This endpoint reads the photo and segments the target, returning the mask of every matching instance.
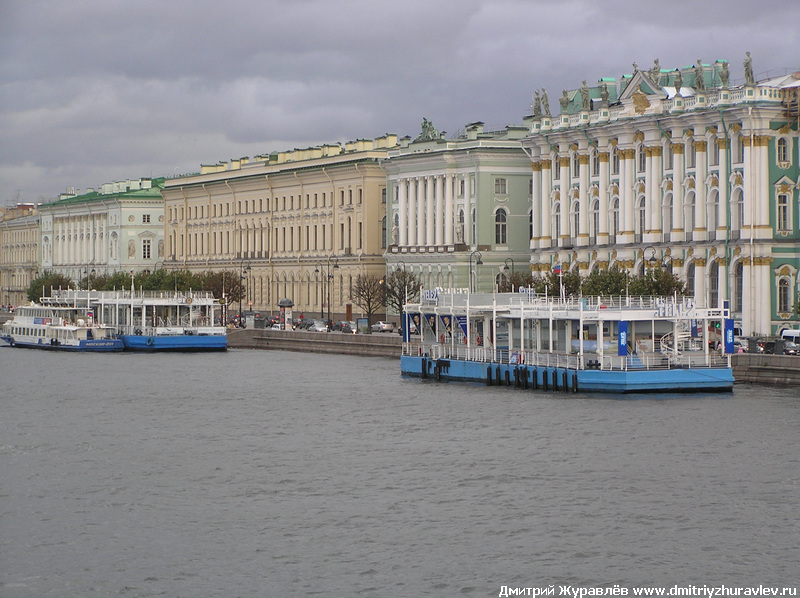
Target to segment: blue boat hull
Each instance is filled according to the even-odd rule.
[[[80,341],[78,345],[74,345],[55,343],[50,343],[41,338],[38,343],[16,341],[10,337],[2,337],[1,340],[10,346],[33,349],[59,351],[82,352],[115,352],[124,350],[124,343],[119,339],[90,339]]]
[[[130,335],[120,335],[126,351],[159,352],[204,352],[227,351],[227,335],[180,335],[158,336]]]
[[[401,359],[401,371],[403,375],[440,380],[471,382],[527,388],[581,392],[625,393],[672,392],[727,392],[732,391],[734,381],[732,369],[728,367],[714,368],[703,368],[632,370],[574,370],[563,368],[524,366],[443,359],[437,360],[421,357],[403,355]]]

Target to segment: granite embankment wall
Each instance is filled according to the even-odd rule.
[[[321,353],[343,354],[399,358],[401,354],[401,339],[398,333],[386,333],[362,335],[344,334],[337,332],[284,331],[267,329],[231,329],[228,334],[228,346],[233,349],[266,349]]]
[[[778,385],[795,385],[800,383],[800,356],[745,354],[736,354],[732,356],[733,374],[736,382],[747,382]]]

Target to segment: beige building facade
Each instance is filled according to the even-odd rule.
[[[166,268],[186,269],[194,272],[231,270],[240,272],[246,289],[243,305],[231,308],[264,313],[276,313],[281,299],[291,299],[295,314],[335,319],[353,319],[362,313],[353,301],[352,290],[358,275],[385,275],[386,176],[380,162],[397,143],[395,134],[378,138],[290,151],[202,166],[201,173],[168,180],[163,191],[165,210]]]
[[[0,291],[2,298],[0,302],[5,306],[16,306],[27,302],[27,291],[32,281],[39,275],[39,212],[32,206],[19,206],[5,211],[0,219]]]

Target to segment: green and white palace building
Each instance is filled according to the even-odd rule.
[[[618,267],[639,275],[647,268],[668,268],[685,280],[698,301],[713,307],[728,302],[745,335],[770,334],[799,323],[792,310],[800,297],[800,233],[800,152],[798,136],[798,96],[800,72],[756,82],[748,52],[743,79],[734,85],[726,62],[698,63],[677,69],[662,69],[657,60],[651,69],[641,69],[634,64],[633,73],[562,92],[552,113],[546,94],[536,96],[532,115],[527,119],[531,131],[521,142],[532,164],[531,269],[544,274],[560,263],[563,269],[585,275],[598,268]]]

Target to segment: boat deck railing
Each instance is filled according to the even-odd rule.
[[[421,343],[412,341],[403,344],[403,353],[407,355],[424,356],[434,360],[449,359],[485,363],[493,363],[577,370],[600,370],[604,371],[625,370],[656,370],[702,368],[721,368],[730,367],[729,356],[711,352],[694,351],[668,355],[658,352],[639,352],[625,356],[590,353],[579,354],[558,352],[518,351],[481,346]]]

